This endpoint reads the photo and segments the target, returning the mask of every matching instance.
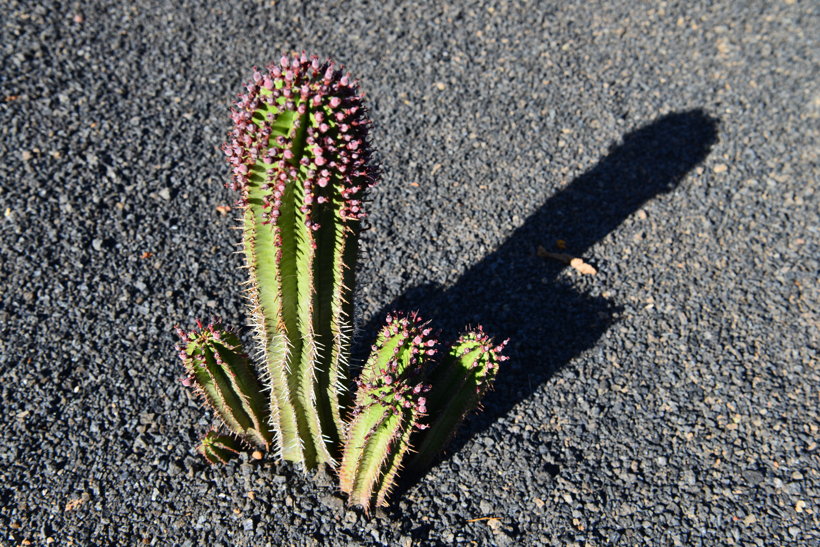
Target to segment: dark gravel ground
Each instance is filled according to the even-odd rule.
[[[2,2],[0,97],[0,277],[0,543],[200,545],[363,544],[818,544],[820,506],[818,327],[818,40],[820,9],[812,1],[458,3],[334,2]],[[372,196],[360,270],[359,315],[365,334],[389,307],[420,308],[450,335],[464,323],[482,322],[499,337],[511,336],[510,360],[482,414],[469,421],[443,463],[401,491],[392,507],[370,520],[343,506],[330,481],[272,461],[207,468],[192,448],[210,420],[180,384],[171,326],[218,313],[235,325],[245,323],[232,218],[216,210],[234,199],[222,186],[228,171],[217,149],[228,127],[227,106],[252,65],[301,49],[338,59],[360,78],[368,96],[385,177]],[[538,244],[554,252],[558,238],[599,271],[590,277],[535,255]]]

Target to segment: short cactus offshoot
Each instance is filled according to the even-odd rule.
[[[210,463],[215,464],[220,463],[224,464],[239,455],[243,449],[242,444],[235,438],[229,435],[219,434],[215,430],[211,430],[205,436],[196,450]]]
[[[429,428],[419,434],[417,442],[417,452],[410,464],[413,472],[418,473],[428,468],[440,454],[450,440],[465,417],[476,408],[496,377],[500,363],[509,358],[501,354],[507,342],[496,345],[480,326],[474,330],[462,335],[450,349],[448,353],[431,376],[430,382],[433,387],[428,397],[428,406],[430,413],[434,418]]]
[[[219,323],[204,326],[199,322],[200,330],[187,333],[178,328],[177,332],[183,344],[177,348],[189,377],[187,383],[194,385],[198,392],[230,431],[253,446],[266,449],[271,445],[272,437],[268,424],[268,407],[261,391],[261,387],[236,334],[223,328]]]
[[[387,323],[380,333],[358,382],[355,405],[350,422],[341,466],[339,472],[341,490],[349,496],[350,503],[361,505],[367,512],[372,505],[381,506],[386,504],[386,498],[392,488],[403,459],[410,447],[409,441],[414,429],[426,427],[419,422],[426,414],[426,395],[431,387],[424,383],[426,368],[435,354],[436,341],[429,337],[431,329],[422,323],[415,313],[408,316],[387,316]]]
[[[360,505],[367,512],[385,504],[406,459],[417,473],[427,468],[445,446],[464,417],[476,407],[498,372],[503,344],[496,346],[480,328],[461,336],[437,365],[437,346],[430,327],[415,314],[390,314],[356,383],[357,389],[351,401],[348,365],[355,267],[365,191],[375,183],[378,173],[373,164],[368,138],[369,121],[356,83],[335,64],[304,55],[284,56],[279,62],[254,72],[231,113],[233,128],[223,149],[233,172],[229,187],[238,191],[251,316],[259,351],[259,374],[251,364],[235,334],[214,323],[189,332],[177,329],[182,342],[177,348],[188,375],[183,383],[193,386],[230,432],[208,431],[197,450],[211,463],[226,463],[245,448],[274,450],[278,457],[312,469],[324,464],[334,467],[351,505]]]

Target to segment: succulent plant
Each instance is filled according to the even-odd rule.
[[[199,331],[185,332],[177,327],[177,332],[183,344],[177,348],[188,375],[185,383],[193,386],[231,432],[254,446],[267,449],[271,444],[272,436],[268,426],[268,406],[262,394],[261,386],[236,334],[223,328],[218,322],[205,326],[198,321]]]
[[[231,187],[240,191],[243,210],[243,240],[247,267],[250,273],[249,290],[252,317],[270,387],[271,419],[281,457],[312,468],[322,463],[333,463],[342,428],[341,408],[344,400],[354,274],[363,194],[376,180],[367,135],[369,124],[356,83],[333,64],[303,55],[283,58],[263,70],[256,70],[231,115],[234,127],[224,151],[233,170]]]
[[[427,407],[434,418],[429,427],[418,434],[416,453],[410,463],[411,470],[416,474],[428,468],[440,454],[454,435],[458,427],[468,413],[477,408],[482,398],[495,379],[500,363],[509,358],[501,354],[507,342],[496,345],[479,325],[475,330],[465,333],[452,345],[447,354],[432,374],[429,380],[432,388],[427,398]]]
[[[386,497],[392,489],[403,459],[410,447],[409,441],[413,430],[424,427],[419,421],[426,415],[426,393],[431,389],[424,381],[426,367],[435,353],[436,340],[429,337],[431,329],[421,322],[416,314],[404,315],[388,316],[359,378],[354,409],[349,423],[343,457],[339,471],[340,487],[349,497],[350,504],[362,505],[367,512],[372,505],[381,506],[386,504]]]
[[[251,318],[259,351],[259,373],[251,364],[237,335],[216,322],[187,333],[177,328],[182,344],[177,347],[189,377],[183,383],[193,386],[231,433],[208,432],[197,449],[210,463],[225,462],[247,447],[274,451],[279,458],[300,463],[307,470],[326,464],[334,467],[351,505],[361,505],[367,513],[375,506],[384,506],[413,443],[419,448],[412,467],[419,472],[431,464],[468,412],[475,408],[497,372],[504,343],[496,347],[480,328],[461,337],[438,366],[434,362],[438,348],[430,327],[414,313],[389,315],[356,382],[355,398],[349,390],[349,358],[354,277],[364,193],[377,179],[367,135],[370,126],[356,82],[333,63],[302,55],[284,56],[278,63],[255,71],[232,111],[233,128],[223,149],[233,172],[229,187],[238,191]]]
[[[239,455],[243,449],[242,443],[230,435],[220,434],[214,430],[210,430],[203,438],[197,450],[209,463],[214,464],[220,463],[224,464]]]

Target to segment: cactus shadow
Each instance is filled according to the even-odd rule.
[[[387,313],[393,310],[418,310],[424,318],[431,318],[445,340],[453,339],[466,325],[481,324],[496,340],[511,339],[507,351],[510,359],[500,371],[494,387],[484,398],[484,411],[469,418],[441,459],[446,460],[461,449],[468,441],[508,414],[515,405],[530,396],[576,355],[591,348],[617,318],[620,309],[613,301],[579,292],[559,278],[564,264],[536,256],[535,249],[539,244],[551,249],[557,239],[567,240],[567,253],[583,257],[591,246],[613,231],[648,200],[675,189],[686,174],[706,158],[718,136],[718,120],[698,109],[666,115],[625,135],[595,166],[552,196],[496,250],[474,265],[450,287],[424,285],[411,288],[367,320],[360,330],[359,341],[372,340]],[[421,478],[408,476],[400,483],[393,499],[398,501],[404,492]],[[359,346],[355,351],[358,356],[365,354],[368,348]]]

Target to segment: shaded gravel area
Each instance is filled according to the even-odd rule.
[[[810,1],[690,2],[351,2],[1,2],[0,7],[0,467],[0,543],[196,545],[425,544],[571,545],[816,544],[820,541],[818,303],[818,6]],[[302,49],[343,62],[362,81],[375,123],[373,139],[386,175],[371,195],[357,299],[362,346],[388,308],[419,308],[451,337],[465,323],[482,323],[499,338],[510,336],[510,359],[482,413],[469,421],[442,462],[425,476],[405,484],[392,507],[370,519],[345,507],[328,476],[306,476],[292,466],[269,460],[209,468],[192,449],[211,420],[181,385],[172,327],[216,314],[237,326],[245,323],[233,216],[217,210],[235,199],[222,185],[229,175],[218,148],[228,127],[227,107],[251,67]],[[536,254],[537,247],[581,257],[599,271],[589,276]]]

